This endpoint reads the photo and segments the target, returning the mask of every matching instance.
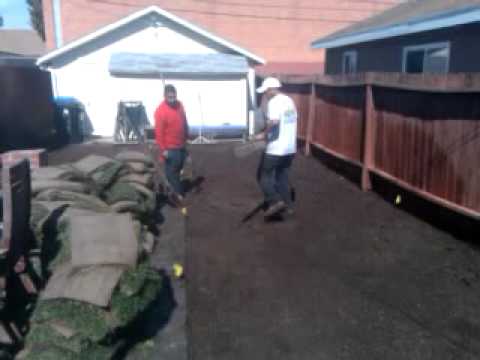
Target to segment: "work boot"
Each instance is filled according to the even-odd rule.
[[[290,206],[288,206],[285,211],[285,215],[286,215],[290,217],[295,215],[295,210]]]
[[[183,196],[179,194],[175,193],[172,192],[169,197],[169,200],[170,202],[174,207],[181,208],[185,207],[185,200]]]
[[[264,214],[265,217],[270,217],[279,213],[287,208],[287,206],[285,202],[281,200],[270,205],[267,209]]]

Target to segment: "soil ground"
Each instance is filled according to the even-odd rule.
[[[209,145],[192,148],[193,160],[198,173],[205,177],[202,192],[189,197],[187,261],[187,292],[189,319],[189,344],[191,358],[195,360],[284,360],[386,360],[406,359],[471,360],[480,358],[480,253],[476,247],[406,212],[372,192],[364,193],[353,183],[327,168],[315,158],[297,155],[290,178],[296,190],[296,215],[281,221],[265,222],[261,211],[241,222],[263,200],[254,178],[259,157],[238,160],[233,157],[232,145]]]
[[[466,242],[444,230],[451,227],[432,215],[439,211],[402,194],[401,208],[392,204],[397,191],[389,188],[384,199],[374,193],[362,193],[356,184],[329,169],[314,157],[296,156],[290,179],[296,190],[296,215],[281,221],[265,222],[261,211],[254,212],[263,199],[254,178],[259,157],[235,160],[231,145],[197,146],[191,149],[197,174],[204,177],[203,191],[188,196],[186,282],[187,292],[189,358],[196,360],[284,360],[369,360],[400,359],[471,360],[480,358],[480,253],[474,243]],[[122,146],[98,145],[75,145],[50,154],[50,164],[73,161],[91,153],[113,155]],[[156,349],[165,348],[165,342],[182,343],[178,334],[170,338],[160,331],[156,338]],[[408,213],[403,208],[422,213],[432,219],[430,223]],[[175,360],[185,358],[174,350],[169,358]],[[159,349],[154,358],[165,358]],[[183,256],[172,250],[177,260]]]

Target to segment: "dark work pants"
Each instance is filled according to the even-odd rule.
[[[294,155],[276,156],[274,155],[264,154],[260,163],[257,174],[257,179],[264,194],[265,200],[269,205],[278,201],[282,200],[289,206],[293,205],[290,193],[289,184],[288,173],[293,161]]]
[[[184,196],[185,191],[181,182],[180,174],[183,167],[186,156],[186,149],[168,149],[168,155],[165,161],[165,173],[168,181],[172,188],[174,192],[180,195]]]

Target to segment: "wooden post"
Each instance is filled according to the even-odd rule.
[[[315,120],[316,114],[316,89],[315,82],[312,82],[310,99],[309,108],[309,115],[307,121],[307,125],[305,141],[305,155],[309,157],[311,150],[311,143],[313,135],[312,133],[313,131],[313,124]]]
[[[373,90],[371,84],[367,84],[366,87],[365,112],[364,141],[362,171],[361,187],[363,191],[369,191],[372,187],[370,175],[370,169],[373,169],[375,165],[376,132],[376,117],[373,99]]]
[[[23,160],[16,163],[6,166],[2,168],[3,213],[3,238],[0,243],[0,247],[7,250],[11,255],[15,256],[17,261],[23,255],[28,243],[28,234],[30,215],[31,198],[30,191],[30,166],[28,160]]]
[[[29,226],[31,206],[31,187],[30,164],[28,160],[25,159],[18,162],[5,165],[2,169],[3,213],[3,236],[0,240],[0,253],[4,256],[2,260],[7,262],[7,281],[12,276],[18,276],[25,287],[26,291],[31,294],[35,294],[37,291],[35,286],[29,275],[25,272],[26,268],[27,257],[29,252]]]

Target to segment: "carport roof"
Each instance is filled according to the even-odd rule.
[[[182,74],[239,75],[243,75],[248,73],[249,67],[245,57],[226,54],[154,54],[132,53],[116,53],[111,56],[109,66],[109,70],[112,75],[119,76],[143,76],[160,77],[164,75],[178,74]]]

